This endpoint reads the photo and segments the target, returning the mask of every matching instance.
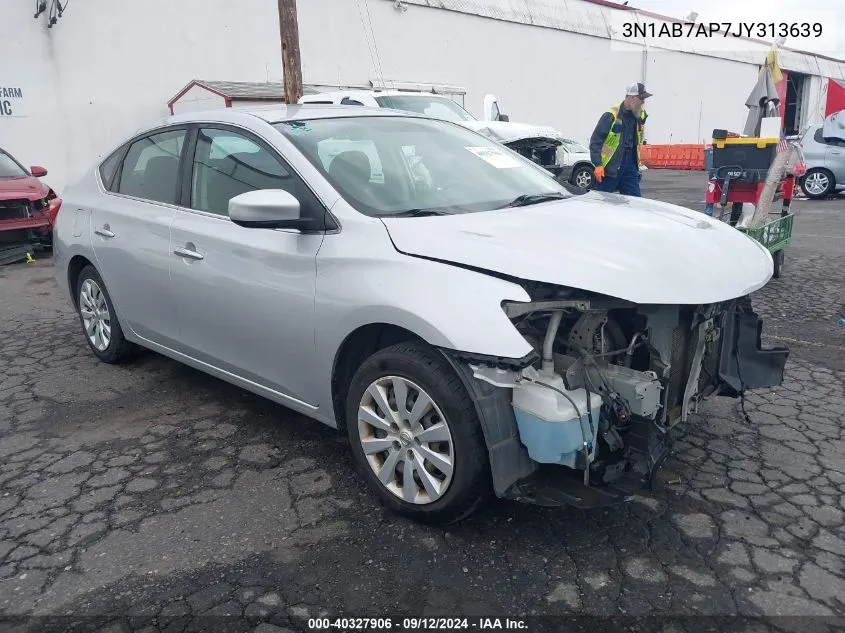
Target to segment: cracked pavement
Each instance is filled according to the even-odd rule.
[[[840,201],[797,201],[796,237],[787,254],[784,276],[754,295],[754,305],[765,318],[766,345],[786,344],[792,350],[783,387],[746,397],[747,424],[737,400],[711,399],[692,423],[677,431],[674,451],[655,488],[618,510],[543,509],[498,500],[465,523],[445,530],[414,524],[383,509],[354,472],[343,434],[151,352],[120,368],[99,363],[86,346],[77,319],[54,283],[49,257],[0,269],[0,615],[14,629],[69,630],[69,615],[96,625],[93,630],[116,631],[113,617],[134,615],[133,630],[203,630],[224,621],[245,631],[306,630],[307,618],[323,614],[353,616],[422,615],[801,616],[794,624],[809,631],[831,630],[843,622],[805,616],[845,616],[845,326],[837,325],[839,302],[845,301],[845,205]],[[646,172],[643,194],[703,209],[701,173]],[[42,621],[14,616],[54,616]]]

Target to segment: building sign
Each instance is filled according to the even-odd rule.
[[[22,88],[14,86],[6,86],[0,85],[0,118],[15,117],[21,117],[25,116],[23,112],[23,101],[24,95]]]

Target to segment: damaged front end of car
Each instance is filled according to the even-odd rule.
[[[500,497],[549,506],[601,507],[616,504],[653,485],[654,477],[671,453],[671,429],[697,412],[700,402],[712,396],[740,397],[747,390],[773,387],[782,383],[788,349],[761,349],[761,320],[753,311],[749,296],[709,305],[643,305],[544,284],[527,285],[530,302],[504,302],[502,309],[535,351],[520,361],[447,353],[474,398],[487,440],[495,492]]]
[[[52,247],[52,227],[62,202],[51,188],[45,195],[18,196],[9,198],[0,196],[0,265],[12,263],[25,259],[27,254],[36,249],[48,249]]]

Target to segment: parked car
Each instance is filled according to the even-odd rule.
[[[52,223],[61,204],[61,200],[51,188],[38,179],[48,174],[47,170],[39,166],[33,166],[28,170],[10,153],[0,148],[0,263],[17,257],[18,247],[22,247],[24,252],[33,245],[49,246],[52,239]]]
[[[127,140],[68,189],[55,226],[54,273],[79,316],[83,335],[94,355],[106,363],[118,363],[145,347],[270,399],[346,433],[363,479],[389,508],[422,521],[449,523],[467,516],[492,496],[548,505],[602,506],[621,503],[658,470],[670,450],[669,431],[705,398],[779,385],[788,351],[759,349],[761,323],[746,297],[771,279],[774,264],[767,250],[732,227],[694,211],[657,201],[596,192],[574,195],[539,166],[507,148],[455,123],[388,109],[292,106],[275,110],[223,110],[175,115]]]
[[[821,199],[845,189],[845,138],[823,137],[823,124],[816,124],[808,128],[801,141],[800,145],[807,171],[799,180],[799,185],[807,197],[814,199]]]
[[[351,89],[305,95],[299,99],[299,103],[367,106],[389,108],[422,114],[461,124],[511,148],[551,172],[560,180],[584,189],[591,189],[593,182],[593,167],[588,149],[576,141],[566,137],[552,127],[510,121],[508,116],[501,113],[495,95],[486,95],[484,103],[484,120],[478,120],[448,96],[430,92],[387,90],[363,90]]]

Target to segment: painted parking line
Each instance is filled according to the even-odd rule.
[[[764,334],[763,337],[774,340],[821,348],[832,349],[845,352],[845,346],[834,345],[809,341],[781,336]]]

